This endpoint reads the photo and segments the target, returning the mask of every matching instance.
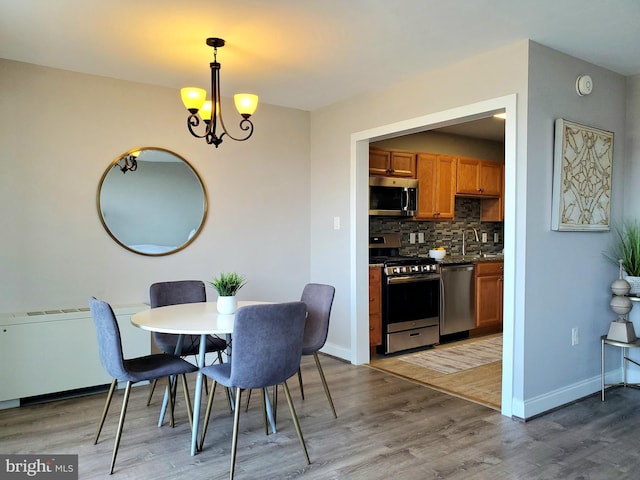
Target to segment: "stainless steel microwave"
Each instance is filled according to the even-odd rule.
[[[369,215],[388,216],[415,216],[417,208],[418,180],[407,178],[385,177],[379,177],[371,176],[369,182]]]

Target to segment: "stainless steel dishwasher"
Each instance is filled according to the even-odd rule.
[[[474,268],[473,264],[456,264],[448,265],[441,265],[440,325],[440,335],[448,335],[466,331],[475,328],[475,295]]]

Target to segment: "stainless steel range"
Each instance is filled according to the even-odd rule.
[[[382,314],[383,344],[380,352],[386,354],[437,344],[439,339],[440,273],[440,266],[433,258],[399,256],[400,238],[399,234],[384,234],[370,238],[371,263],[382,263]]]

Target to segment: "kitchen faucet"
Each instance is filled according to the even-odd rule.
[[[482,245],[479,238],[478,232],[476,228],[472,227],[472,229],[474,232],[475,237],[475,241],[478,242],[479,248],[479,255],[482,256]]]

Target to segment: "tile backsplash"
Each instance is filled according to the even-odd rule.
[[[437,247],[444,247],[449,255],[462,255],[462,249],[463,231],[465,235],[466,254],[478,254],[481,248],[483,253],[502,253],[504,241],[504,229],[503,222],[480,222],[480,199],[457,197],[455,201],[454,221],[417,221],[395,217],[387,217],[373,216],[369,217],[369,228],[370,234],[391,233],[400,233],[402,245],[399,254],[404,255],[428,254],[429,249]],[[410,244],[410,233],[424,233],[425,243]],[[479,238],[482,241],[482,233],[487,233],[487,242],[481,244],[475,240],[473,228],[477,229]],[[494,242],[494,234],[497,234],[497,242]]]

